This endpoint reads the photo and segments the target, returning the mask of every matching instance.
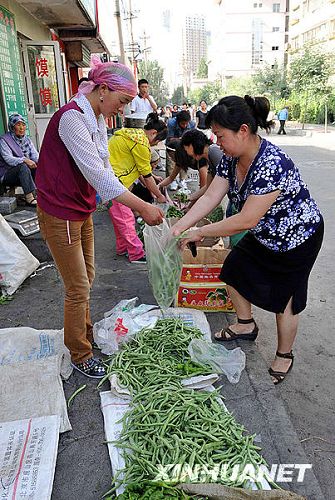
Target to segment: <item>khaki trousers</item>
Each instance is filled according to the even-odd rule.
[[[41,233],[49,248],[63,281],[65,289],[64,314],[64,341],[71,354],[71,358],[74,363],[80,363],[92,357],[93,328],[90,316],[89,305],[90,290],[95,276],[94,263],[94,241],[93,222],[91,214],[85,221],[68,221],[51,216],[38,207],[37,211]]]

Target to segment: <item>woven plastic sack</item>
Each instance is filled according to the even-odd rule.
[[[178,246],[178,239],[171,237],[170,227],[165,218],[162,224],[155,226],[150,226],[146,225],[143,233],[144,237],[149,275],[149,279],[153,293],[158,305],[162,308],[166,308],[170,306],[174,300],[179,286],[182,267],[182,256],[181,251]]]

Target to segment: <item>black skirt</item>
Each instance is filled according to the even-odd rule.
[[[284,252],[275,252],[264,246],[249,231],[232,250],[227,257],[221,270],[220,279],[237,290],[240,294],[251,303],[265,310],[276,313],[283,313],[291,297],[293,314],[297,314],[306,309],[308,278],[322,244],[324,229],[323,219],[314,234],[302,244],[291,250]]]

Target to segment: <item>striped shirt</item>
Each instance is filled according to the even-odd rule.
[[[84,113],[81,113],[74,109],[70,109],[64,112],[59,122],[58,134],[83,175],[87,181],[99,194],[103,202],[116,198],[127,190],[119,181],[113,171],[109,161],[109,156],[106,125],[102,114],[97,119],[90,103],[86,97],[82,95],[73,99]]]

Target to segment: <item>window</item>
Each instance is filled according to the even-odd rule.
[[[279,32],[279,27],[273,27],[272,30],[274,32]]]
[[[279,50],[279,46],[272,46],[272,51],[276,51]]]
[[[274,13],[275,12],[279,13],[280,11],[280,3],[275,3],[272,5],[272,9]]]

